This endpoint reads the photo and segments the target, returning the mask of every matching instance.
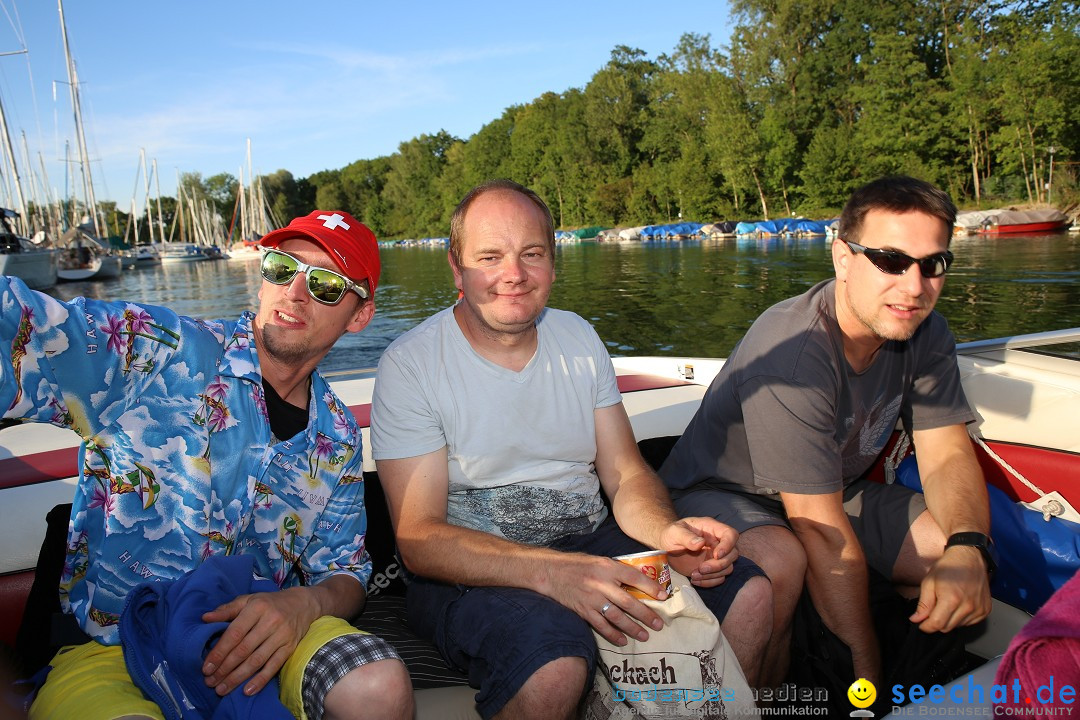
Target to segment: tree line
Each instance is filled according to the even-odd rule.
[[[1066,0],[910,0],[870,4],[863,0],[730,0],[735,26],[727,47],[715,47],[709,35],[686,33],[673,50],[652,59],[639,49],[618,45],[585,87],[545,93],[530,102],[510,107],[466,140],[441,130],[403,141],[394,155],[360,160],[297,180],[287,169],[260,178],[273,213],[285,220],[319,207],[348,209],[383,238],[445,236],[453,207],[469,188],[490,178],[509,177],[535,189],[550,204],[558,227],[637,225],[677,220],[755,219],[799,214],[823,217],[835,214],[853,189],[872,178],[897,171],[925,178],[946,189],[959,202],[983,207],[1012,202],[1068,204],[1078,194],[1074,161],[1080,141],[1080,7]],[[210,199],[227,219],[235,200],[237,180],[226,173],[206,178],[190,173],[181,179],[188,191]]]

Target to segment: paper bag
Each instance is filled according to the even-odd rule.
[[[600,652],[593,687],[587,695],[584,717],[588,720],[689,717],[738,718],[757,716],[752,693],[735,656],[721,631],[719,623],[684,576],[671,571],[672,594],[666,601],[642,600],[664,620],[666,626],[659,632],[649,629],[649,638],[645,643],[628,636],[628,643],[620,648],[593,631]]]

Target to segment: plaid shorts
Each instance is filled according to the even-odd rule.
[[[307,663],[302,682],[302,697],[305,716],[310,720],[321,720],[324,708],[323,703],[327,694],[337,682],[349,672],[366,664],[382,660],[400,659],[393,647],[383,639],[369,634],[354,633],[336,637],[320,647]]]

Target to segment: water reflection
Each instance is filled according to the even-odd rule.
[[[641,354],[725,356],[759,314],[774,303],[800,292],[833,273],[828,243],[822,238],[807,240],[713,240],[683,243],[617,245],[588,243],[560,246],[556,255],[556,281],[549,304],[574,311],[591,321],[614,355]],[[952,247],[957,256],[938,304],[960,341],[1080,326],[1080,237],[1061,234],[1049,236],[994,238],[957,238]],[[374,367],[382,351],[397,336],[455,300],[457,294],[443,248],[419,246],[382,250],[383,272],[377,294],[376,318],[364,332],[341,339],[324,362],[324,370]],[[127,271],[119,280],[96,283],[66,283],[51,292],[65,300],[81,295],[166,305],[182,313],[202,317],[230,317],[255,306],[260,281],[256,262],[215,261]]]

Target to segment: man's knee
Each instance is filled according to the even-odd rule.
[[[740,536],[739,545],[740,553],[755,561],[768,577],[771,582],[771,590],[775,607],[792,608],[802,592],[807,564],[806,554],[801,542],[788,528],[777,526],[760,526],[746,531]]]
[[[525,687],[543,687],[545,690],[564,697],[574,703],[582,696],[589,673],[586,659],[578,657],[562,657],[551,661],[540,668],[532,675],[526,683]]]
[[[365,664],[350,671],[334,684],[325,697],[323,717],[329,720],[337,720],[345,718],[412,718],[414,709],[411,679],[404,663],[396,659],[386,659]]]
[[[509,717],[557,717],[552,704],[555,699],[565,700],[575,706],[596,658],[596,644],[590,626],[574,612],[548,597],[525,589],[480,587],[467,592],[452,603],[436,637],[436,644],[451,663],[469,669],[470,677],[479,682],[478,710],[484,718],[497,714]],[[556,679],[549,683],[546,679],[552,676]]]
[[[758,575],[747,580],[739,590],[729,610],[729,615],[741,615],[767,616],[771,617],[771,613],[766,610],[772,606],[774,599],[774,593],[772,583],[769,578]],[[749,613],[745,611],[753,611]]]
[[[772,636],[774,597],[772,585],[769,579],[759,575],[746,581],[738,592],[721,624],[726,635],[737,634],[749,648],[757,647],[764,648]]]
[[[581,657],[561,657],[553,660],[540,667],[526,680],[517,693],[497,714],[496,718],[555,718],[572,717],[585,691],[585,685],[590,676],[588,663]]]
[[[749,579],[742,585],[721,624],[721,628],[741,666],[747,681],[754,685],[759,682],[762,664],[773,635],[773,623],[774,601],[771,582],[765,577],[759,575]]]

